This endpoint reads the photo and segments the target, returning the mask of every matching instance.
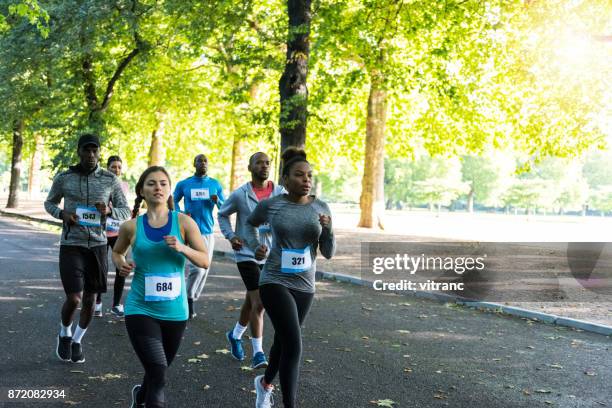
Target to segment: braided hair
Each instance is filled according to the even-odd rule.
[[[135,189],[136,197],[134,207],[132,211],[132,218],[136,218],[139,214],[140,208],[144,198],[140,193],[144,186],[145,181],[150,174],[156,172],[163,172],[167,176],[169,184],[171,185],[171,179],[168,172],[164,167],[160,166],[151,166],[144,171],[136,184]],[[170,210],[174,210],[174,204],[173,199],[171,194],[168,198],[167,206]]]

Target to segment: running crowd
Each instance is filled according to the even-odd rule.
[[[131,407],[166,407],[165,388],[168,368],[178,351],[188,321],[197,317],[195,303],[203,292],[214,252],[213,211],[216,206],[221,231],[234,250],[237,268],[247,290],[236,325],[225,334],[233,357],[241,361],[246,358],[241,338],[250,326],[252,349],[252,369],[265,368],[264,374],[255,377],[256,408],[272,407],[273,383],[278,375],[284,407],[295,407],[302,347],[301,328],[314,299],[317,251],[329,260],[335,253],[335,243],[330,210],[326,203],[310,194],[312,186],[312,168],[303,150],[291,146],[282,153],[282,187],[268,180],[271,163],[265,152],[253,153],[248,164],[251,180],[238,188],[225,200],[221,183],[207,175],[209,159],[202,153],[194,158],[195,175],[177,183],[172,193],[171,175],[161,166],[151,166],[143,172],[135,187],[136,200],[132,209],[126,199],[128,184],[121,181],[122,161],[119,156],[109,156],[106,170],[100,167],[101,144],[97,135],[85,134],[79,138],[77,149],[80,162],[55,176],[45,204],[46,211],[63,222],[59,259],[60,276],[66,297],[61,309],[60,329],[57,336],[56,355],[62,362],[85,363],[82,340],[94,316],[103,316],[102,294],[107,292],[108,256],[109,248],[116,269],[111,314],[120,317],[125,316],[126,329],[133,348],[145,371],[143,380],[133,387]],[[267,358],[263,346],[264,310],[274,327],[274,339]],[[132,279],[125,303],[121,303],[126,278],[131,275]],[[81,309],[73,330],[73,321],[79,305]],[[233,228],[229,217],[234,214],[235,222]],[[63,198],[63,208],[58,207]]]

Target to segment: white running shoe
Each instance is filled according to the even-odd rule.
[[[261,382],[265,375],[260,375],[255,377],[254,381],[256,393],[256,408],[270,408],[274,404],[273,395],[273,386],[267,389],[263,386]]]
[[[96,303],[95,305],[94,316],[98,317],[102,317],[103,316],[102,307],[102,303]]]
[[[111,314],[112,314],[118,317],[123,317],[124,315],[124,306],[121,304],[116,305],[118,306],[113,306],[111,309]]]

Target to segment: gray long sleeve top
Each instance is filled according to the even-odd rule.
[[[331,217],[331,212],[327,204],[313,196],[312,202],[305,204],[299,204],[288,201],[286,193],[260,202],[248,218],[245,238],[251,250],[255,251],[260,244],[257,227],[263,223],[268,222],[271,228],[272,236],[272,246],[267,260],[260,277],[259,285],[273,283],[280,284],[290,289],[311,293],[315,293],[315,279],[317,248],[325,258],[329,259],[334,255],[336,245],[331,223],[328,228],[322,228],[318,215],[323,214]]]
[[[45,210],[55,218],[60,219],[61,210],[73,213],[77,212],[77,207],[93,207],[95,203],[102,202],[108,206],[112,200],[112,207],[109,216],[117,220],[126,220],[130,218],[131,212],[121,187],[120,180],[112,173],[98,166],[90,173],[83,172],[79,166],[71,166],[68,170],[60,173],[54,178],[52,186],[44,203]],[[106,216],[100,214],[101,222],[99,226],[69,225],[63,224],[61,239],[60,245],[74,245],[88,248],[107,244],[105,228]],[[63,197],[64,201],[63,210],[58,206]]]
[[[248,217],[258,204],[259,202],[252,188],[251,182],[247,182],[231,193],[218,211],[218,220],[221,231],[225,238],[229,240],[236,236],[244,240]],[[240,251],[234,251],[236,262],[250,261],[264,264],[265,260],[259,261],[255,260],[253,251],[245,244]],[[271,247],[271,234],[266,232],[266,228],[259,228],[259,237],[266,246]],[[280,186],[275,185],[270,198],[280,194],[285,190]],[[236,213],[235,229],[233,229],[229,218],[229,215]]]

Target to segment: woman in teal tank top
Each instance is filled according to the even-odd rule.
[[[125,305],[126,327],[132,345],[145,370],[145,375],[141,384],[133,387],[131,407],[166,407],[164,388],[167,369],[178,351],[188,316],[187,299],[184,274],[185,259],[202,268],[208,268],[209,262],[207,250],[196,223],[189,217],[172,210],[171,184],[169,175],[163,167],[153,166],[144,171],[136,185],[137,201],[132,215],[136,218],[121,224],[118,238],[113,250],[113,261],[117,267],[120,275],[125,277],[134,272],[130,291]],[[139,208],[143,200],[147,205],[147,213],[138,217]],[[126,254],[131,245],[133,260],[127,261]]]

